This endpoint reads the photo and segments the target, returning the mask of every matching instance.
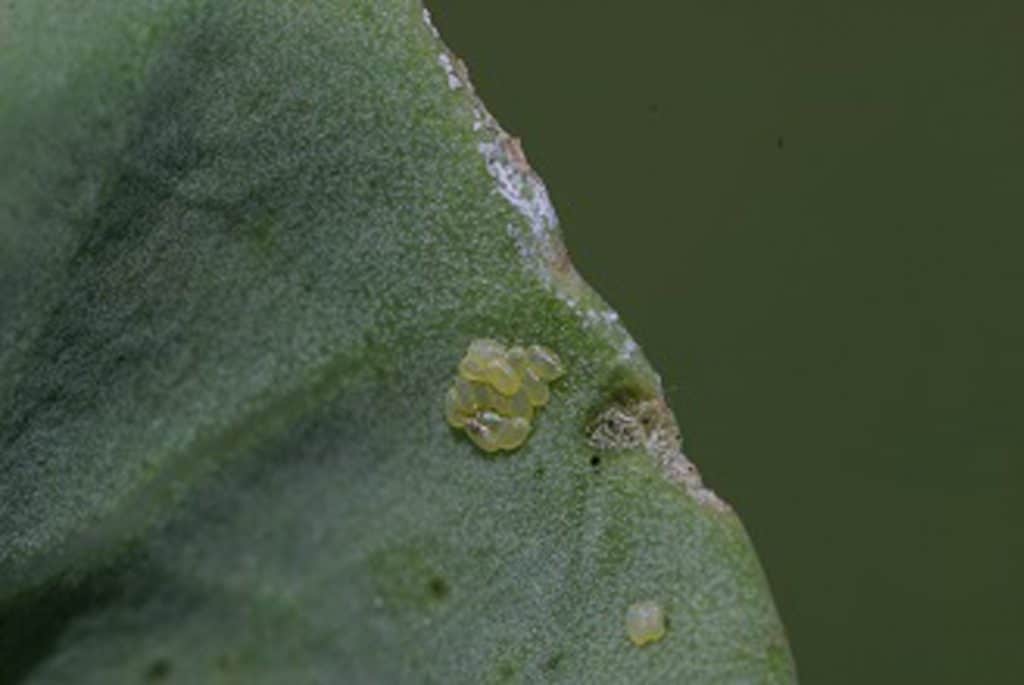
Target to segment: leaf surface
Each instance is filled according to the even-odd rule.
[[[684,455],[658,380],[613,311],[578,277],[566,255],[546,192],[514,139],[505,135],[476,98],[460,64],[437,39],[419,3],[406,0],[49,1],[0,4],[0,433],[0,683],[794,682],[793,664],[761,570],[737,516],[705,487]],[[568,367],[522,449],[487,456],[443,420],[443,397],[471,340],[483,337],[551,347]],[[669,622],[664,639],[638,649],[627,639],[624,614],[631,603],[659,602]]]

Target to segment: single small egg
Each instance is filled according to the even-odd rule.
[[[501,393],[510,396],[518,391],[522,382],[520,376],[505,357],[497,357],[488,361],[484,370],[484,380],[490,384]]]
[[[522,385],[525,393],[531,405],[537,407],[545,405],[549,401],[550,393],[547,383],[537,377],[536,373],[531,369],[527,369],[522,378]]]
[[[457,376],[454,382],[453,389],[458,404],[465,413],[472,413],[482,407],[487,396],[487,388],[485,385],[468,380],[461,376]]]
[[[501,449],[509,450],[517,448],[524,443],[528,436],[530,431],[530,424],[526,419],[518,417],[506,418],[495,432],[495,441]]]
[[[482,404],[482,408],[492,410],[500,414],[506,415],[510,414],[510,398],[500,392],[492,386],[487,384],[484,391],[485,400]]]
[[[496,340],[491,340],[487,338],[478,338],[469,344],[469,348],[459,364],[459,370],[468,378],[475,381],[482,381],[488,363],[493,359],[504,359],[506,354],[505,346]]]
[[[529,369],[532,369],[541,380],[550,381],[558,378],[565,374],[565,368],[557,354],[545,347],[538,345],[532,345],[526,350]]]
[[[459,371],[467,378],[471,380],[486,381],[487,367],[493,359],[503,359],[506,354],[505,347],[496,341],[489,339],[476,339],[471,342],[466,354],[459,364]]]
[[[457,387],[453,386],[447,391],[445,399],[445,416],[448,423],[453,427],[460,428],[464,426],[469,413],[464,410],[464,405],[460,402],[457,391]]]
[[[468,380],[472,380],[483,381],[485,377],[485,369],[484,362],[476,357],[472,358],[467,355],[459,362],[458,371],[461,376]]]
[[[508,348],[506,358],[517,372],[521,375],[525,373],[528,365],[528,356],[525,348],[519,345]]]
[[[663,610],[657,602],[648,600],[634,603],[626,611],[626,627],[628,636],[635,646],[640,646],[660,640],[666,632],[666,623]]]
[[[521,387],[519,391],[507,399],[508,409],[507,414],[514,417],[520,417],[528,421],[532,419],[533,413],[533,407],[526,393],[525,387]]]
[[[499,413],[508,413],[506,409],[508,397],[499,392],[490,384],[480,383],[483,389],[481,393],[481,400],[480,408],[493,410]]]

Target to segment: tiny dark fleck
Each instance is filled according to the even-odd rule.
[[[545,470],[544,467],[540,466],[535,469],[534,474],[535,478],[539,479],[543,478],[545,474]]]
[[[590,460],[590,465],[595,468],[595,469],[599,467],[601,463],[601,460],[599,456],[595,455]]]
[[[158,659],[150,665],[146,672],[146,678],[151,682],[158,682],[164,680],[170,675],[171,669],[171,663],[166,659]]]
[[[430,580],[428,585],[431,595],[436,599],[444,599],[449,593],[449,588],[447,583],[443,578],[436,576]]]

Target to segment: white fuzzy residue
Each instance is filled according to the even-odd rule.
[[[620,356],[621,360],[626,360],[636,354],[639,348],[636,342],[630,337],[628,337],[624,342]]]
[[[460,88],[463,85],[457,73],[454,65],[451,59],[447,53],[441,52],[438,57],[438,61],[446,73],[449,87],[453,90]]]
[[[519,171],[508,158],[500,142],[482,142],[477,146],[485,160],[489,172],[496,182],[499,193],[528,220],[533,237],[549,256],[554,254],[556,246],[552,241],[555,237],[554,230],[559,223],[545,186],[535,174]]]
[[[568,284],[577,278],[568,262],[558,229],[559,220],[543,181],[530,167],[519,141],[509,136],[472,94],[473,88],[463,64],[456,65],[447,50],[438,55],[438,63],[444,71],[451,89],[465,88],[472,102],[472,129],[479,136],[477,148],[495,185],[494,192],[501,195],[526,222],[507,222],[507,232],[517,247],[523,262],[580,320],[581,325],[598,332],[613,344],[620,362],[631,364],[640,353],[639,347],[619,321],[619,315],[580,282],[572,286],[555,280],[555,274],[564,271]],[[695,468],[682,454],[678,428],[644,436],[641,445],[661,460],[664,471],[671,480],[683,483],[698,500],[716,507],[725,507],[712,492],[703,487]],[[425,9],[422,18],[434,35],[438,35]],[[660,388],[660,379],[654,374],[654,382]]]
[[[499,129],[495,139],[479,143],[478,148],[484,159],[488,171],[494,180],[496,191],[526,219],[528,231],[510,223],[507,227],[509,235],[514,239],[525,263],[532,266],[534,271],[570,309],[580,316],[582,325],[591,328],[600,327],[605,329],[608,338],[619,341],[619,359],[627,361],[640,351],[638,345],[618,322],[619,315],[602,303],[582,302],[553,284],[550,265],[557,261],[564,250],[557,232],[558,218],[543,181],[526,165],[517,141],[510,144],[511,139]],[[474,129],[497,127],[486,113],[476,109]]]
[[[423,20],[428,29],[431,33],[436,39],[440,39],[440,35],[438,31],[434,25],[432,21],[430,11],[425,7],[422,14]]]
[[[482,137],[477,146],[490,176],[495,180],[495,190],[526,220],[526,226],[510,223],[507,227],[510,237],[514,240],[525,263],[552,292],[580,317],[581,324],[589,328],[604,329],[607,339],[618,341],[619,359],[627,361],[639,352],[638,346],[618,322],[619,315],[597,298],[585,297],[579,300],[553,281],[552,266],[565,260],[565,250],[558,232],[558,218],[544,183],[530,167],[518,141],[504,132],[479,101],[474,99],[472,129]],[[438,63],[446,74],[448,86],[453,90],[464,88],[473,92],[465,68],[456,62],[446,49],[438,54]],[[428,10],[423,11],[423,20],[435,37],[439,37]]]

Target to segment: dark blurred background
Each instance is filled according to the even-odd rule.
[[[577,267],[620,313],[661,374],[682,424],[687,450],[711,485],[740,511],[766,568],[805,683],[1024,683],[1024,423],[1020,414],[1024,377],[1024,2],[766,2],[762,0],[604,3],[563,0],[434,0],[428,3],[447,43],[468,62],[476,88],[506,129],[522,138],[530,161],[548,183]]]

